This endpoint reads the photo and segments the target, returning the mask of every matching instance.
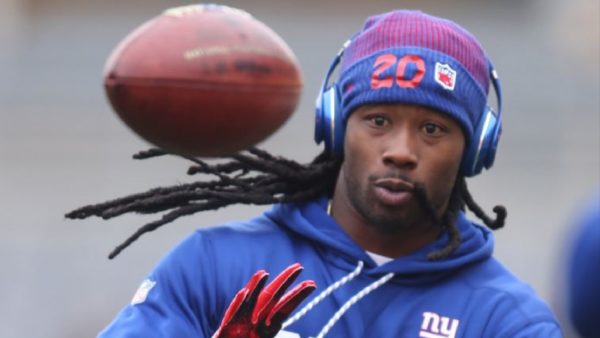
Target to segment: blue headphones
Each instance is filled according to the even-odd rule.
[[[460,172],[463,176],[470,177],[479,174],[484,168],[488,169],[493,165],[501,131],[501,111],[502,99],[501,88],[497,73],[489,61],[490,67],[490,79],[496,93],[498,112],[496,113],[491,106],[486,105],[485,110],[477,124],[472,139],[464,152]],[[317,144],[324,142],[326,151],[335,156],[342,156],[345,131],[345,126],[341,111],[341,92],[336,82],[329,84],[331,76],[340,62],[345,49],[352,40],[348,40],[334,58],[327,72],[316,101],[315,122],[315,128],[314,139]]]

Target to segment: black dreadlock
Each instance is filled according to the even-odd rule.
[[[245,204],[264,205],[268,204],[301,202],[316,198],[325,194],[332,195],[342,160],[322,153],[310,163],[304,165],[282,157],[276,157],[265,151],[255,148],[250,148],[245,152],[227,157],[231,160],[225,163],[211,164],[193,157],[182,156],[195,164],[187,170],[189,175],[201,173],[217,176],[216,180],[196,182],[167,187],[161,187],[98,204],[85,206],[69,212],[65,216],[71,219],[82,219],[92,216],[108,219],[130,212],[145,214],[166,212],[160,219],[146,224],[140,228],[109,254],[109,260],[113,258],[144,234],[155,230],[165,224],[173,221],[180,217],[207,210],[214,210],[233,204]],[[429,260],[442,259],[452,253],[460,244],[459,233],[454,223],[459,210],[464,209],[465,204],[488,226],[494,230],[503,226],[507,214],[505,207],[497,206],[493,209],[496,214],[496,219],[492,221],[474,201],[467,189],[465,180],[461,177],[457,180],[450,199],[448,210],[437,223],[442,224],[449,234],[449,241],[446,247],[429,255]],[[134,154],[133,159],[146,159],[169,154],[161,149],[151,149]],[[417,194],[428,210],[434,210],[424,194],[424,189],[420,188]]]
[[[188,174],[192,175],[200,173],[214,175],[219,179],[208,181],[203,181],[167,187],[161,187],[98,204],[85,206],[70,212],[64,216],[73,219],[82,219],[92,216],[108,219],[130,212],[144,214],[166,212],[160,219],[146,224],[140,228],[109,254],[109,259],[113,258],[141,236],[181,217],[205,210],[215,210],[225,206],[238,203],[259,205],[307,201],[327,193],[331,194],[342,161],[335,159],[330,159],[324,154],[317,156],[311,163],[304,165],[281,157],[277,157],[256,148],[250,148],[247,152],[230,156],[231,162],[216,164],[210,164],[197,158],[182,156],[196,164],[188,169]],[[134,154],[133,159],[146,159],[169,154],[159,149],[151,149]]]
[[[445,247],[437,251],[431,252],[428,256],[428,260],[438,260],[448,257],[452,252],[458,248],[461,242],[460,233],[456,225],[457,216],[460,210],[465,211],[465,206],[471,211],[491,229],[496,230],[503,227],[507,214],[506,207],[499,205],[495,206],[493,210],[496,215],[496,219],[491,219],[474,200],[468,189],[464,176],[459,176],[453,188],[447,209],[442,218],[438,220],[434,217],[434,221],[441,225],[448,233],[449,238],[448,243]],[[416,191],[416,196],[420,198],[422,203],[426,205],[431,203],[426,198],[425,192]],[[430,213],[434,215],[433,207],[429,205]]]

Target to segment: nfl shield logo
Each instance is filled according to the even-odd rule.
[[[436,61],[435,70],[435,81],[439,84],[444,88],[448,90],[453,90],[455,86],[456,80],[456,71],[447,64],[442,64]]]
[[[146,299],[151,289],[155,286],[156,282],[149,279],[145,279],[139,287],[134,296],[131,302],[131,305],[141,304],[141,303],[145,302]]]

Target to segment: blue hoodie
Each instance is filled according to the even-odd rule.
[[[467,220],[461,213],[457,221],[463,243],[449,258],[438,261],[427,261],[427,254],[446,245],[448,235],[442,235],[436,241],[413,253],[378,266],[366,252],[354,242],[326,212],[327,199],[317,201],[301,204],[277,205],[264,214],[250,221],[200,229],[185,240],[166,256],[142,284],[131,304],[125,307],[99,337],[211,337],[216,330],[231,300],[257,270],[264,269],[275,276],[292,263],[299,262],[305,268],[299,279],[313,279],[319,288],[299,306],[303,307],[331,285],[338,286],[301,317],[290,319],[279,337],[325,337],[350,338],[421,337],[425,338],[490,337],[561,337],[559,326],[550,310],[535,294],[533,290],[514,276],[492,256],[494,237],[490,231]],[[347,310],[344,304],[349,301],[353,304]],[[334,316],[343,307],[345,312]]]

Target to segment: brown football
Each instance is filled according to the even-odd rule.
[[[219,5],[194,5],[170,9],[140,26],[127,36],[113,51],[105,66],[104,85],[111,105],[123,121],[142,138],[167,151],[187,155],[205,157],[228,155],[255,145],[268,137],[286,121],[297,106],[302,91],[302,78],[297,59],[285,41],[267,26],[242,10]]]

